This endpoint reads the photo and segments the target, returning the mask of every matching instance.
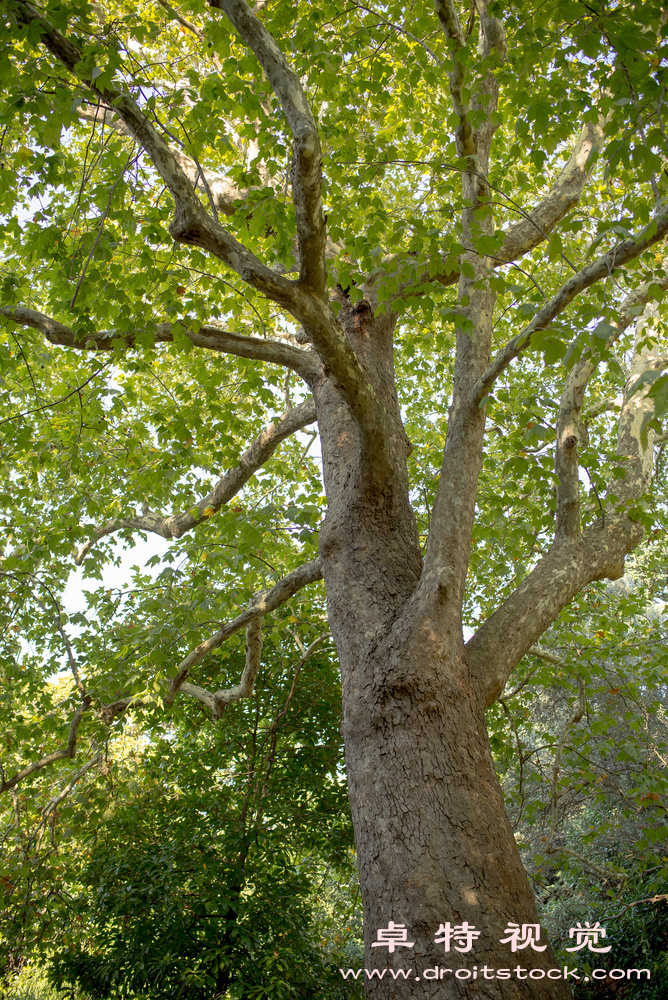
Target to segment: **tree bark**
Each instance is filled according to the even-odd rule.
[[[367,996],[377,999],[471,996],[474,970],[478,969],[474,995],[487,998],[566,998],[572,994],[564,980],[547,979],[547,970],[557,968],[551,949],[512,952],[509,944],[500,944],[509,923],[539,924],[534,900],[505,811],[502,794],[489,747],[481,699],[470,678],[459,649],[441,647],[435,659],[431,649],[427,668],[422,637],[417,632],[405,649],[395,654],[394,667],[414,676],[401,685],[380,692],[372,685],[349,684],[343,716],[347,766],[365,913],[365,964],[367,969],[412,969],[409,980],[394,981],[389,975],[368,981]],[[435,940],[439,926],[448,920],[453,927],[466,921],[481,933],[469,953],[447,952]],[[390,920],[406,926],[413,948],[398,948],[391,956],[386,948],[371,947],[378,928],[386,928]],[[375,656],[365,664],[342,662],[342,672],[359,675],[378,672]],[[495,979],[497,970],[510,970],[512,979]],[[439,969],[439,978],[424,979],[425,970]],[[543,930],[538,944],[548,944]],[[415,666],[420,663],[419,683]]]
[[[379,999],[470,996],[475,968],[475,995],[487,998],[567,998],[572,994],[566,982],[545,977],[548,969],[557,969],[551,949],[511,951],[510,944],[500,944],[509,923],[538,924],[534,900],[505,811],[485,726],[485,688],[466,663],[461,627],[460,604],[451,587],[437,586],[435,599],[425,601],[421,554],[409,494],[406,441],[396,397],[392,359],[392,320],[374,316],[364,299],[354,307],[341,292],[339,320],[384,406],[392,439],[393,474],[369,489],[360,469],[359,442],[350,413],[326,375],[313,388],[320,426],[328,511],[320,542],[330,624],[340,658],[346,762],[365,916],[365,968],[411,971],[406,980],[389,975],[365,981],[368,998]],[[441,924],[461,925],[465,921],[481,933],[468,954],[434,942]],[[412,948],[373,948],[377,931],[392,922],[405,925]],[[508,970],[512,978],[498,980],[491,970]],[[547,945],[544,931],[537,943]]]

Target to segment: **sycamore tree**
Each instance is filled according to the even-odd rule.
[[[19,802],[51,764],[80,755],[65,790],[102,761],[105,736],[131,711],[151,722],[193,698],[223,727],[226,706],[249,695],[262,664],[262,641],[281,629],[294,631],[305,656],[321,630],[320,580],[340,666],[346,764],[365,916],[366,966],[413,972],[368,980],[372,998],[469,996],[466,978],[420,979],[435,965],[507,968],[518,963],[504,939],[509,925],[537,924],[535,904],[508,820],[488,741],[485,714],[528,652],[560,659],[536,644],[578,593],[622,576],[626,557],[663,524],[664,510],[652,487],[653,457],[668,399],[662,301],[668,281],[659,246],[667,233],[665,13],[654,0],[481,0],[427,4],[190,0],[141,4],[2,0],[2,345],[4,694],[7,733],[1,788]],[[73,566],[94,578],[125,544],[152,533],[171,543],[158,575],[139,571],[132,591],[91,590],[88,613],[67,621],[61,594]],[[544,936],[517,954],[533,978],[477,978],[479,997],[569,997],[570,983],[544,976],[556,963]],[[446,922],[479,930],[472,954],[445,953],[437,931]],[[73,675],[65,733],[47,682],[65,663]],[[245,665],[231,686],[216,667],[245,633]],[[388,922],[405,925],[412,947],[371,947]],[[322,469],[308,452],[317,427]]]

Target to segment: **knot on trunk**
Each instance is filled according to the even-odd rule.
[[[175,242],[197,245],[202,241],[202,228],[200,222],[182,210],[177,209],[175,216],[169,227],[169,233]]]
[[[455,576],[454,570],[452,566],[445,566],[439,570],[437,578],[437,587],[440,596],[445,599],[449,599],[454,592]]]

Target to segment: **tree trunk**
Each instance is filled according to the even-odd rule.
[[[500,944],[509,923],[538,924],[535,904],[508,819],[488,743],[483,709],[459,651],[450,649],[439,663],[425,664],[417,642],[405,666],[406,681],[370,702],[369,689],[352,682],[344,709],[344,730],[348,776],[365,916],[365,963],[367,969],[411,969],[409,980],[394,980],[390,975],[367,981],[367,996],[379,1000],[434,997],[537,998],[565,998],[571,995],[568,984],[546,975],[547,970],[557,968],[551,949],[535,951],[530,946],[513,953],[510,944]],[[459,953],[452,942],[448,951],[434,940],[441,924],[462,925],[465,921],[481,933],[468,953]],[[397,947],[392,955],[387,948],[372,947],[378,928],[388,928],[389,921],[405,925],[413,948]],[[372,659],[362,670],[359,663],[341,666],[358,677],[376,672]],[[420,685],[413,684],[408,675],[420,664]],[[511,979],[496,979],[496,969],[510,971]],[[548,944],[543,930],[537,943]]]
[[[340,661],[347,770],[364,908],[366,970],[404,970],[409,978],[394,979],[391,973],[365,981],[367,997],[379,1000],[469,997],[567,1000],[571,986],[546,974],[557,967],[550,946],[538,952],[529,946],[515,952],[501,941],[509,924],[539,924],[534,901],[505,810],[487,736],[484,693],[465,662],[461,621],[461,596],[451,569],[426,582],[409,490],[406,441],[394,387],[391,321],[373,315],[365,300],[353,307],[342,293],[339,321],[375,386],[388,415],[393,461],[390,475],[365,469],[353,420],[327,377],[314,387],[320,429],[328,512],[320,537],[329,619]],[[466,922],[481,934],[465,954],[435,942],[441,924],[456,927]],[[391,923],[405,925],[411,947],[373,947],[378,931]],[[482,438],[485,412],[477,409],[460,434]],[[459,576],[465,575],[469,548],[461,545],[456,554]],[[478,455],[473,449],[467,491],[474,494]],[[462,417],[451,410],[449,432],[458,435]],[[454,482],[451,502],[466,517]],[[496,970],[507,970],[508,978],[496,978]],[[535,943],[547,946],[544,930]]]

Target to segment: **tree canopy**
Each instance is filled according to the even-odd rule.
[[[657,869],[647,896],[661,888],[665,774],[663,728],[664,452],[668,389],[665,308],[667,19],[654,0],[436,1],[433,5],[221,0],[140,4],[2,0],[0,64],[0,431],[3,534],[0,572],[3,753],[0,789],[9,797],[8,834],[22,844],[22,866],[51,843],[55,854],[69,799],[84,787],[107,809],[108,748],[130,719],[154,740],[204,717],[224,732],[240,703],[287,665],[261,730],[270,735],[281,711],[320,677],[318,723],[293,743],[282,779],[288,813],[292,766],[315,769],[302,824],[318,806],[318,774],[337,787],[328,728],[342,693],[344,738],[366,923],[367,967],[384,957],[370,948],[377,928],[392,919],[417,928],[416,965],[433,963],[436,923],[453,917],[483,926],[498,965],[503,922],[536,917],[508,820],[492,828],[484,803],[502,800],[487,743],[485,711],[513,822],[540,819],[544,861],[613,871]],[[592,805],[631,854],[600,859],[559,837],[559,818]],[[131,586],[107,586],[102,575],[138,537],[163,538],[165,553],[134,569]],[[89,581],[86,611],[67,612],[62,594],[76,569]],[[464,984],[419,985],[408,996],[463,996]],[[488,985],[484,996],[522,998],[529,986]],[[610,589],[632,552],[631,586],[622,594]],[[630,822],[635,809],[653,817],[642,836]],[[367,984],[370,998],[394,996],[381,980]],[[339,656],[341,690],[332,678],[330,648]],[[605,783],[618,769],[615,811]],[[408,889],[401,852],[416,865]],[[560,982],[550,997],[571,995]]]

